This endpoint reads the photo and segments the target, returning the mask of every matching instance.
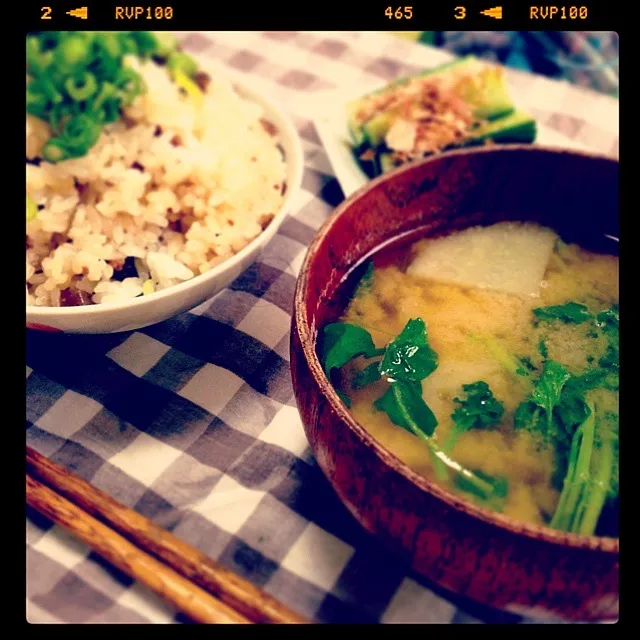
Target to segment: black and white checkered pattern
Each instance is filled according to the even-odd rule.
[[[217,58],[263,85],[292,112],[305,144],[306,164],[303,187],[289,217],[260,260],[228,288],[195,310],[141,331],[103,336],[71,336],[30,332],[27,341],[27,444],[274,595],[294,610],[319,622],[512,622],[516,617],[493,612],[441,592],[402,567],[363,532],[339,502],[311,456],[294,403],[290,379],[288,344],[291,307],[296,275],[309,241],[342,195],[313,127],[295,102],[302,93],[392,77],[439,63],[449,54],[377,33],[206,33],[181,34],[189,50]],[[27,614],[29,622],[181,622],[181,617],[150,593],[32,511],[27,518]],[[602,153],[618,153],[617,102],[607,97],[518,72],[509,72],[519,103],[530,108],[544,123]]]

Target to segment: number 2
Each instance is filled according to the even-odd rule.
[[[41,20],[49,20],[51,19],[51,15],[52,9],[49,7],[41,7],[42,14],[41,16]]]
[[[459,6],[454,9],[454,17],[457,19],[464,19],[466,16],[466,11],[465,7],[461,6]]]

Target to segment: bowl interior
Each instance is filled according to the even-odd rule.
[[[303,266],[296,296],[296,320],[305,357],[315,379],[337,414],[389,464],[423,488],[437,494],[457,508],[462,508],[480,517],[539,537],[542,529],[549,540],[614,550],[618,539],[588,537],[556,532],[550,529],[520,523],[470,504],[461,507],[461,500],[418,475],[379,445],[349,414],[325,377],[316,354],[317,333],[324,325],[337,319],[344,309],[346,289],[342,285],[350,272],[382,245],[401,236],[437,236],[478,224],[485,225],[507,220],[532,221],[555,229],[565,241],[574,242],[593,251],[616,254],[618,250],[619,225],[618,210],[618,163],[610,159],[586,154],[530,147],[510,146],[470,151],[455,152],[395,171],[374,181],[356,193],[340,207],[320,231],[310,248]]]

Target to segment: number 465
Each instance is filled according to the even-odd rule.
[[[390,19],[394,18],[399,20],[404,18],[405,19],[411,19],[413,16],[412,6],[399,7],[394,10],[392,6],[386,8],[385,15]]]

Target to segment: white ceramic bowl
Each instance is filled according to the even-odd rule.
[[[71,333],[110,333],[133,330],[157,323],[196,307],[219,292],[227,286],[254,262],[282,224],[301,185],[304,162],[302,143],[295,127],[287,115],[267,97],[247,84],[238,75],[221,70],[230,76],[240,94],[263,107],[265,118],[277,126],[280,133],[280,141],[285,155],[287,187],[283,204],[266,229],[237,254],[203,274],[169,288],[119,303],[72,307],[45,307],[27,306],[26,320],[28,328],[39,330],[60,331]],[[213,67],[209,62],[202,66]]]

